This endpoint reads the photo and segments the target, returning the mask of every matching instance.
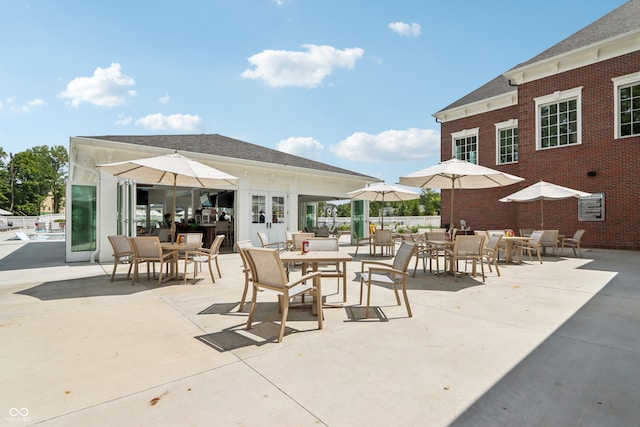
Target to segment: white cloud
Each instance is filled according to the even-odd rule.
[[[322,150],[324,149],[323,145],[312,137],[291,137],[287,139],[279,141],[276,146],[276,150],[314,160],[320,160]]]
[[[39,98],[26,102],[28,103],[21,105],[12,105],[11,110],[13,111],[25,113],[31,112],[34,108],[42,107],[46,105],[46,104],[43,99]],[[13,103],[13,98],[12,101]]]
[[[311,88],[316,87],[337,68],[353,69],[357,60],[363,56],[365,50],[358,48],[349,48],[341,50],[325,45],[304,44],[305,51],[265,50],[248,58],[249,63],[255,68],[246,70],[240,75],[245,78],[262,80],[270,87],[284,87],[291,86]]]
[[[170,101],[170,97],[167,93],[165,96],[159,98],[158,101],[161,104],[168,104]]]
[[[388,130],[375,135],[362,132],[356,132],[331,148],[332,153],[339,157],[353,161],[370,162],[403,162],[420,160],[440,155],[440,134],[437,130],[411,128],[406,130]]]
[[[179,114],[163,115],[158,113],[148,115],[135,121],[135,124],[143,127],[148,130],[161,131],[194,132],[201,130],[202,122],[200,117],[196,115]]]
[[[421,29],[420,25],[416,23],[409,24],[402,22],[394,22],[388,24],[388,28],[402,36],[406,36],[417,37],[420,35]]]
[[[118,113],[118,118],[115,123],[116,125],[120,125],[125,126],[130,125],[133,121],[132,117],[128,116],[123,113]]]
[[[58,97],[71,99],[71,105],[77,107],[83,102],[85,102],[100,106],[112,107],[124,104],[127,100],[135,95],[136,91],[129,88],[135,85],[135,80],[121,72],[121,66],[117,63],[113,63],[107,68],[97,68],[92,77],[78,77],[70,81],[67,85],[66,90],[60,93]]]

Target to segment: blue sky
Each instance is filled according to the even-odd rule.
[[[373,0],[286,0],[130,1],[0,0],[0,133],[0,146],[8,153],[16,153],[38,145],[68,145],[70,135],[126,135],[216,133],[331,164],[396,183],[399,177],[439,162],[439,126],[431,115],[512,67],[527,60],[623,4],[626,0],[495,0],[491,1]]]

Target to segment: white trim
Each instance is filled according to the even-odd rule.
[[[536,150],[543,150],[578,145],[582,144],[582,92],[583,86],[562,91],[556,91],[550,94],[535,98],[534,97],[535,107],[535,115],[536,123],[535,127],[536,137]],[[572,99],[573,98],[577,99],[577,143],[575,144],[541,148],[541,141],[540,108],[545,105]]]
[[[637,72],[618,77],[614,77],[611,79],[613,83],[614,101],[614,138],[617,139],[631,137],[635,137],[639,135],[620,136],[620,105],[619,88],[622,86],[630,85],[635,83],[640,85],[640,71]]]
[[[583,67],[614,58],[637,51],[640,44],[640,30],[635,30],[630,32],[574,50],[540,61],[520,67],[512,69],[503,74],[508,79],[517,84],[521,84],[526,83]]]
[[[492,97],[451,109],[441,111],[432,115],[437,120],[442,123],[451,121],[479,114],[481,114],[509,107],[518,105],[518,97],[517,88],[513,91]]]
[[[509,120],[497,123],[495,123],[495,140],[496,144],[495,149],[495,165],[512,164],[516,163],[519,161],[503,162],[505,163],[500,162],[500,131],[504,129],[514,128],[518,128],[518,119],[509,119]]]
[[[479,164],[479,157],[478,159],[479,151],[479,127],[470,129],[466,129],[456,132],[451,133],[451,140],[452,158],[456,158],[456,150],[455,143],[456,139],[466,138],[474,136],[476,137],[476,164]]]

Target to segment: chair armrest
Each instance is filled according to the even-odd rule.
[[[382,268],[376,267],[378,268],[369,268],[368,272],[372,274],[375,273],[390,273],[394,275],[398,274],[404,276],[408,276],[408,272],[391,268]]]
[[[392,267],[387,263],[379,261],[361,261],[361,271],[364,271],[366,265],[375,265],[384,267],[388,268]]]
[[[294,281],[292,281],[288,282],[286,286],[288,287],[292,287],[303,282],[311,279],[315,279],[315,277],[318,277],[318,281],[319,280],[321,276],[321,272],[317,271],[316,272],[312,272],[304,275]]]

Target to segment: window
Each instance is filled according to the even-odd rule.
[[[470,130],[466,130],[452,134],[453,140],[453,157],[476,164],[478,163],[477,155],[478,151],[478,128]]]
[[[516,163],[518,160],[518,122],[516,118],[508,121],[496,124],[497,145],[496,154],[496,163],[499,164]]]
[[[581,115],[580,111],[581,101],[581,88],[571,90],[559,92],[536,99],[537,131],[537,149],[544,149],[579,144],[581,143]]]
[[[640,135],[640,72],[612,79],[615,87],[616,111],[616,138],[620,138]]]

